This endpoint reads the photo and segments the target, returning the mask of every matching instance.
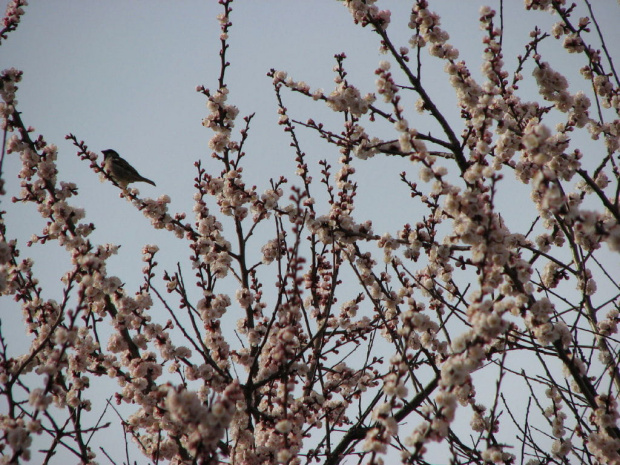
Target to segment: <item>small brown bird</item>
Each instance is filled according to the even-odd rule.
[[[136,182],[145,182],[155,186],[156,184],[152,181],[140,175],[135,168],[134,168],[115,151],[111,149],[101,151],[104,155],[104,166],[105,170],[116,183],[122,188],[126,188],[129,183]]]

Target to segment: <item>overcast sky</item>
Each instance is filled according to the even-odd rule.
[[[104,182],[75,155],[76,149],[64,137],[71,132],[96,152],[113,147],[145,176],[155,181],[157,186],[137,185],[144,196],[171,195],[173,211],[186,211],[191,220],[194,162],[201,158],[208,168],[219,171],[207,145],[211,132],[200,125],[207,113],[204,96],[195,91],[198,84],[215,90],[219,71],[219,25],[215,17],[221,10],[216,0],[166,2],[154,0],[113,1],[87,0],[30,0],[21,24],[0,47],[0,67],[16,67],[24,72],[17,99],[23,121],[59,148],[59,179],[76,182],[81,192],[74,202],[87,210],[87,220],[97,224],[93,242],[122,244],[123,253],[110,261],[109,271],[135,287],[139,285],[142,245],[166,242],[160,261],[169,269],[189,255],[187,247],[168,233],[153,230],[146,219],[118,195],[118,188]],[[375,70],[383,56],[378,52],[378,37],[371,30],[355,26],[346,8],[335,0],[298,1],[294,0],[239,1],[233,4],[228,76],[232,102],[239,107],[241,117],[256,112],[247,148],[246,180],[257,185],[259,193],[268,188],[268,179],[283,175],[292,180],[295,168],[288,137],[278,125],[274,92],[266,73],[272,68],[287,70],[296,79],[329,91],[333,86],[333,54],[346,52],[349,80],[364,92],[374,92]],[[395,160],[388,171],[383,158],[359,166],[358,181],[372,188],[360,191],[359,203],[366,209],[356,212],[357,218],[371,217],[376,224],[393,225],[392,233],[410,219],[402,217],[402,203],[385,199],[406,196],[407,188],[398,184],[398,173],[410,165]],[[445,29],[474,72],[479,72],[483,33],[476,22],[481,1],[438,1]],[[506,60],[512,70],[534,24],[548,31],[555,20],[544,12],[523,12],[522,1],[509,0],[505,2]],[[10,155],[3,166],[8,195],[1,202],[9,214],[9,236],[24,238],[41,229],[42,223],[36,212],[17,211],[5,201],[18,194],[18,158]],[[451,122],[459,121],[459,112],[441,66],[429,61],[423,71],[425,84]],[[620,9],[616,0],[594,0],[595,12],[619,66]],[[45,255],[38,265],[42,282],[54,283],[69,263],[67,253],[62,249],[35,247],[28,253]],[[339,121],[324,105],[285,94],[291,115],[302,120]],[[390,31],[397,45],[405,45],[411,33],[407,26],[410,1],[394,0],[378,4],[393,11]],[[302,135],[310,161],[328,158],[336,162],[338,153],[311,134]],[[559,70],[576,68],[572,59],[553,54],[550,46],[548,59]],[[426,122],[411,117],[412,125],[425,129]],[[2,12],[8,2],[0,0]],[[488,1],[495,8],[500,2]]]

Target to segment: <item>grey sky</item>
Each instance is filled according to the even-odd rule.
[[[15,67],[25,72],[17,96],[23,120],[59,148],[59,179],[77,182],[81,194],[72,201],[87,210],[87,220],[97,224],[93,242],[122,244],[121,254],[110,261],[109,274],[117,274],[134,291],[140,283],[141,247],[149,242],[162,246],[162,268],[172,268],[190,254],[185,244],[165,232],[152,230],[147,220],[120,197],[115,186],[103,182],[75,155],[76,149],[63,137],[72,132],[95,152],[113,147],[145,176],[157,182],[157,186],[137,185],[143,196],[171,195],[173,211],[186,211],[191,221],[194,161],[201,159],[209,169],[220,169],[210,157],[210,131],[200,125],[207,112],[204,96],[194,90],[198,84],[215,90],[219,68],[219,26],[214,16],[221,11],[216,1],[159,1],[31,0],[20,25],[0,47],[0,68]],[[284,175],[293,181],[295,164],[288,137],[277,124],[275,99],[270,79],[265,76],[270,68],[287,70],[294,79],[306,81],[312,88],[333,88],[333,54],[345,52],[349,80],[364,92],[374,92],[374,70],[384,57],[378,51],[378,37],[371,30],[355,26],[346,8],[334,0],[290,1],[240,1],[233,4],[228,76],[232,102],[239,107],[241,117],[256,112],[247,149],[246,181],[257,185],[259,193],[268,188],[268,178]],[[367,209],[355,212],[360,221],[367,215],[377,224],[392,227],[392,234],[408,220],[399,199],[408,191],[398,184],[398,173],[409,165],[396,159],[388,175],[383,176],[384,158],[359,166],[358,180],[371,186],[360,190],[359,201]],[[439,12],[454,44],[475,73],[479,73],[482,34],[477,24],[479,1],[444,1]],[[547,31],[554,20],[543,12],[523,12],[522,1],[508,0],[505,4],[508,39],[505,61],[511,71],[534,22]],[[424,69],[424,81],[439,98],[438,103],[451,122],[459,121],[459,112],[441,67],[430,60]],[[54,283],[69,264],[67,253],[61,249],[36,246],[27,252],[43,258],[37,262],[42,283]],[[594,10],[620,65],[617,46],[620,42],[620,10],[615,0],[596,0]],[[9,211],[9,236],[20,237],[21,244],[43,225],[35,211],[26,213],[7,203],[1,206]],[[338,118],[322,105],[285,93],[292,117],[339,122]],[[398,45],[405,45],[411,32],[406,28],[409,2],[394,0],[378,4],[392,10],[393,37]],[[311,161],[329,157],[335,165],[338,154],[309,133],[302,138]],[[8,198],[19,194],[15,173],[19,170],[16,156],[8,156],[3,167]],[[573,61],[563,59],[552,64],[559,70],[575,68]],[[416,120],[416,112],[410,111],[410,125],[432,131]],[[17,323],[22,317],[16,311],[7,320]],[[7,1],[1,0],[0,7],[4,12]],[[237,129],[243,124],[239,117]]]

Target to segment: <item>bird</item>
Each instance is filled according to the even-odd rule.
[[[156,186],[154,182],[140,175],[135,168],[134,168],[114,150],[110,149],[107,149],[102,151],[104,155],[104,169],[113,180],[122,188],[126,188],[129,183],[136,182],[145,182],[150,184]]]

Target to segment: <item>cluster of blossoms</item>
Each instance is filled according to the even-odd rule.
[[[356,123],[351,132],[351,140],[355,145],[354,153],[357,158],[364,160],[374,157],[378,153],[380,152],[380,147],[384,145],[384,141],[376,137],[372,137],[367,134],[363,126]]]
[[[15,68],[10,68],[2,71],[0,75],[0,97],[2,100],[0,103],[0,114],[2,117],[2,129],[7,130],[11,130],[13,127],[11,122],[15,111],[16,100],[15,95],[18,88],[17,85],[21,80],[23,73]]]
[[[215,134],[212,137],[209,142],[209,148],[215,152],[220,153],[227,149],[231,148],[230,133],[234,126],[234,122],[239,112],[236,106],[226,104],[229,92],[228,88],[224,87],[217,90],[213,95],[209,96],[207,106],[210,113],[203,121],[203,126],[213,130]]]
[[[553,11],[553,7],[552,0],[526,0],[525,5],[526,9],[539,10],[546,10]],[[565,3],[564,1],[560,3]]]
[[[276,86],[282,84],[292,90],[302,93],[306,95],[311,96],[316,100],[325,99],[324,92],[320,89],[318,89],[312,93],[309,91],[311,90],[309,85],[303,81],[296,81],[291,78],[286,71],[278,70],[280,71],[272,71],[273,75],[273,85]]]
[[[459,105],[471,112],[472,118],[472,125],[481,127],[486,110],[489,108],[489,103],[488,98],[482,88],[473,78],[465,63],[461,62],[456,63],[448,62],[445,66],[445,70],[450,77],[450,83],[455,90]]]
[[[377,0],[345,0],[344,3],[352,15],[355,23],[360,24],[364,27],[370,24],[372,24],[384,30],[387,29],[390,23],[391,13],[389,10],[380,10],[375,4]]]
[[[435,13],[429,10],[427,1],[418,1],[412,9],[408,27],[412,29],[416,30],[416,34],[409,39],[409,43],[412,48],[422,48],[429,44],[429,53],[435,57],[453,60],[458,58],[458,50],[448,43],[449,38],[449,34],[440,27],[441,21],[439,16]]]
[[[541,298],[530,306],[525,322],[528,327],[534,336],[539,340],[542,345],[548,345],[559,340],[563,347],[567,347],[572,340],[569,329],[563,322],[553,323],[552,317],[556,311],[551,301],[546,298]]]
[[[282,243],[283,238],[279,237],[267,242],[261,249],[263,255],[262,262],[267,265],[274,261],[275,259],[279,259],[283,254]]]
[[[229,266],[231,262],[231,258],[227,252],[230,248],[230,244],[225,238],[222,233],[223,227],[221,223],[210,211],[204,199],[204,194],[196,194],[194,198],[195,201],[193,209],[196,219],[196,231],[198,235],[194,240],[192,247],[196,254],[202,257],[203,263],[208,264],[217,277],[224,277],[227,275]],[[208,189],[213,189],[213,184],[220,186],[224,183],[216,182],[205,183]]]
[[[4,433],[4,440],[6,445],[11,448],[14,457],[20,457],[28,461],[32,458],[30,448],[32,444],[32,433],[41,434],[40,424],[37,422],[30,422],[26,423],[23,419],[14,420],[4,415],[0,419],[0,428]],[[2,463],[10,464],[10,457],[8,454],[3,457]]]
[[[181,387],[175,388],[164,386],[160,388],[161,394],[161,402],[166,406],[164,411],[169,412],[154,429],[155,434],[159,428],[169,430],[176,435],[180,432],[188,431],[187,435],[183,433],[182,443],[185,448],[195,456],[202,456],[215,455],[219,443],[224,437],[226,431],[233,419],[237,407],[237,403],[243,399],[243,392],[238,384],[234,383],[225,389],[221,395],[214,399],[208,401],[209,397],[205,393],[201,395]],[[162,452],[168,451],[162,458],[173,459],[178,453],[178,447],[173,441],[167,440]],[[156,451],[159,446],[156,442],[149,443]]]
[[[223,177],[209,179],[207,187],[209,194],[216,196],[218,204],[222,213],[227,216],[233,216],[242,221],[249,214],[249,209],[244,205],[253,203],[257,196],[253,189],[247,190],[243,182],[241,170],[230,169]]]
[[[402,321],[402,325],[398,330],[398,334],[405,339],[407,348],[416,351],[422,347],[437,354],[438,359],[445,358],[448,354],[448,345],[446,341],[442,341],[439,336],[439,325],[434,321],[424,312],[425,308],[423,304],[416,302],[413,298],[409,297],[408,302],[410,309],[400,315]]]
[[[329,244],[337,241],[341,243],[354,243],[372,233],[372,223],[368,221],[358,225],[350,215],[343,213],[337,213],[329,215],[322,215],[315,218],[309,217],[307,221],[307,227],[322,243]]]
[[[597,407],[594,411],[591,421],[598,427],[588,436],[586,444],[588,448],[601,463],[620,463],[620,438],[610,435],[611,431],[618,426],[618,422],[620,418],[617,399],[606,395],[602,395],[596,398]]]
[[[541,62],[533,73],[539,87],[539,91],[544,98],[549,101],[554,102],[556,108],[563,112],[567,112],[573,105],[573,98],[568,91],[568,81],[562,74],[552,69],[548,62]]]
[[[7,33],[15,30],[20,22],[22,16],[24,15],[25,11],[23,7],[28,5],[28,2],[25,0],[10,0],[7,4],[4,16],[2,22],[3,27],[2,32],[0,35],[1,39],[7,39]]]
[[[367,94],[366,96],[362,97],[359,90],[343,81],[339,83],[336,88],[327,98],[327,104],[333,111],[340,112],[348,111],[354,116],[358,117],[367,112],[370,105],[374,102],[375,98],[373,94]]]
[[[566,457],[572,448],[572,443],[570,438],[566,438],[566,428],[564,427],[564,423],[567,417],[566,413],[562,411],[563,404],[561,395],[556,387],[551,387],[546,391],[547,396],[552,400],[553,404],[545,410],[545,415],[552,420],[552,434],[556,439],[553,444],[552,449],[553,453],[559,457]]]
[[[178,222],[179,218],[173,218],[168,212],[168,206],[171,202],[171,198],[167,195],[163,195],[156,199],[137,200],[135,197],[133,201],[138,208],[142,209],[144,216],[150,219],[154,228],[159,229],[165,229],[174,233],[178,238],[182,238],[186,233],[186,229]],[[130,189],[129,192],[135,196],[138,192],[134,189]]]
[[[546,168],[546,172],[550,176],[556,176],[559,174],[566,180],[570,180],[574,173],[575,169],[579,167],[579,153],[572,161],[570,157],[564,156],[564,151],[568,143],[566,134],[552,134],[551,130],[544,124],[540,124],[533,120],[528,125],[525,129],[522,141],[525,148],[523,152],[521,163],[525,164],[528,162],[537,166],[528,166],[529,170],[536,175]]]
[[[378,94],[382,96],[385,102],[391,102],[394,97],[394,95],[398,92],[398,88],[392,78],[390,71],[391,66],[389,62],[384,59],[380,64],[376,72],[379,77],[376,81],[376,83]]]

